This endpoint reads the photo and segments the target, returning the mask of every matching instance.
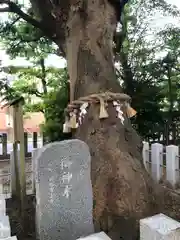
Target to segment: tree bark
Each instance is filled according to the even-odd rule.
[[[41,79],[43,90],[43,94],[47,95],[47,89],[46,74],[45,62],[44,58],[42,58],[40,59],[41,73]]]
[[[89,146],[92,159],[92,180],[94,195],[94,221],[97,232],[99,229],[107,232],[112,239],[135,239],[138,234],[137,228],[139,219],[155,212],[158,211],[158,205],[154,198],[155,194],[152,181],[145,169],[143,165],[141,156],[142,144],[140,139],[137,134],[131,126],[130,121],[126,118],[124,126],[116,116],[116,113],[111,103],[108,107],[109,118],[104,120],[99,120],[99,105],[93,104],[90,108],[82,124],[76,132],[75,137],[85,141]],[[71,100],[94,93],[98,93],[104,91],[121,92],[121,88],[116,78],[113,57],[113,36],[116,26],[116,22],[115,9],[110,5],[108,1],[95,1],[89,0],[84,7],[84,11],[82,15],[77,11],[70,14],[67,22],[68,28],[68,36],[66,39],[67,59],[71,85]]]
[[[145,169],[142,160],[142,144],[141,140],[135,131],[131,126],[129,119],[125,116],[124,126],[116,116],[116,112],[111,102],[108,106],[109,119],[99,120],[99,104],[92,104],[89,109],[83,123],[77,130],[74,137],[85,141],[89,146],[92,159],[92,167],[91,171],[94,199],[94,210],[93,214],[96,231],[103,230],[114,240],[119,239],[133,240],[138,238],[138,233],[139,219],[159,212],[161,199],[157,197],[156,186]],[[114,66],[113,51],[113,37],[116,27],[117,20],[116,15],[116,11],[112,4],[107,0],[73,0],[61,1],[51,7],[50,2],[54,1],[37,0],[36,3],[38,8],[45,23],[52,23],[56,21],[55,33],[57,36],[57,44],[65,49],[70,80],[70,100],[78,99],[79,97],[86,96],[93,93],[98,93],[106,91],[121,92],[122,90],[116,78]],[[53,8],[54,20],[50,14]],[[61,25],[59,16],[63,17],[63,21]],[[63,34],[63,38],[59,37]]]

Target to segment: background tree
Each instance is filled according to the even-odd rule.
[[[24,96],[25,101],[24,108],[24,113],[35,112],[42,112],[45,118],[45,122],[42,124],[41,129],[45,136],[48,141],[53,141],[62,140],[70,137],[72,135],[63,134],[64,110],[69,100],[69,96],[68,77],[66,68],[64,69],[59,69],[51,67],[45,67],[45,65],[41,63],[39,68],[36,64],[34,67],[10,67],[10,72],[14,74],[16,73],[17,80],[12,83],[12,89],[18,94]]]
[[[160,68],[162,60],[162,51],[167,51],[167,35],[161,33],[165,30],[161,30],[159,34],[157,29],[153,29],[153,25],[151,25],[156,13],[171,16],[177,19],[179,12],[177,8],[168,4],[164,1],[139,1],[135,0],[130,2],[124,9],[122,17],[122,27],[121,31],[118,31],[115,39],[117,43],[115,51],[116,55],[116,60],[120,65],[118,73],[118,76],[124,79],[122,85],[126,92],[132,96],[132,102],[133,106],[138,112],[136,117],[133,121],[133,124],[142,137],[147,140],[152,139],[160,140],[163,135],[168,141],[169,137],[168,133],[164,136],[165,128],[167,128],[166,119],[164,115],[163,108],[164,101],[167,95],[163,89],[165,86],[159,83],[163,80],[159,78],[162,76]],[[177,27],[172,25],[168,32],[170,38],[177,31]],[[179,40],[174,37],[174,42]],[[174,93],[177,91],[174,88]]]
[[[57,88],[58,84],[57,82],[57,85],[54,81],[54,88],[48,93],[46,99],[45,97],[44,102],[45,116],[46,122],[42,127],[45,134],[45,135],[49,141],[54,141],[67,139],[71,137],[71,133],[65,134],[63,133],[64,115],[64,110],[66,107],[69,101],[69,84],[67,80],[67,71],[64,71],[61,77],[62,77],[61,82],[59,89]],[[59,81],[59,77],[57,80]]]
[[[70,136],[62,134],[62,127],[64,120],[64,109],[68,102],[69,96],[68,80],[67,69],[60,69],[53,67],[48,67],[44,64],[49,53],[57,53],[57,47],[50,41],[41,35],[43,34],[31,25],[21,20],[21,18],[14,17],[14,15],[10,15],[10,19],[6,22],[1,24],[2,40],[2,45],[6,47],[6,51],[11,58],[22,57],[30,61],[30,66],[26,67],[18,67],[10,66],[4,70],[8,73],[16,76],[16,80],[11,84],[13,91],[19,95],[23,95],[25,99],[24,112],[44,112],[45,122],[42,126],[42,130],[48,141],[53,141],[65,139]],[[55,99],[57,95],[57,99],[62,99],[59,102]]]

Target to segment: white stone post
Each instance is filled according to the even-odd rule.
[[[159,182],[162,176],[162,172],[163,156],[163,145],[158,143],[154,143],[153,145],[152,143],[151,150],[151,166],[152,178],[157,182]]]
[[[150,160],[149,153],[149,143],[147,142],[143,142],[143,149],[142,153],[144,166],[145,166],[146,170],[148,170],[147,163],[149,163],[149,158]]]
[[[173,186],[171,187],[175,187],[175,184],[178,182],[179,178],[179,172],[176,170],[179,170],[179,159],[178,154],[179,156],[179,150],[178,146],[172,145],[170,145],[166,147],[166,178],[168,182]]]

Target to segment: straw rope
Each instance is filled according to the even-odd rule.
[[[105,93],[92,94],[88,96],[82,97],[81,97],[78,99],[73,101],[69,104],[65,110],[65,112],[70,112],[74,109],[78,109],[80,105],[81,105],[86,102],[91,103],[97,103],[101,101],[101,99],[108,102],[109,101],[118,101],[118,100],[122,102],[130,102],[131,98],[131,97],[125,94],[121,93],[103,92]]]

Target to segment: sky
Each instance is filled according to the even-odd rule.
[[[179,7],[180,9],[180,1],[178,0],[166,0],[169,4],[173,4]]]
[[[24,59],[20,58],[17,58],[13,60],[10,60],[9,56],[5,53],[5,50],[0,49],[0,60],[2,60],[3,67],[4,66],[13,65],[17,66],[21,66],[23,65],[27,66],[31,64],[30,63]],[[163,27],[166,24],[170,23],[174,23],[178,25],[180,24],[180,22],[176,21],[171,17],[163,17],[157,14],[157,16],[151,24],[152,24],[153,28],[157,28],[156,29]],[[65,59],[63,59],[55,55],[49,55],[45,62],[46,66],[53,66],[59,68],[65,67],[66,63]],[[180,10],[180,0],[166,0],[169,4],[173,4],[177,6]],[[5,19],[7,19],[7,15],[2,13],[0,14],[0,18]]]
[[[11,65],[20,66],[25,65],[23,66],[28,66],[30,65],[30,61],[29,63],[28,61],[24,59],[19,57],[15,59],[11,60],[7,54],[6,55],[5,50],[0,50],[0,60],[2,60],[2,65],[5,66]],[[52,55],[49,55],[45,62],[45,65],[48,66],[61,67],[61,68],[65,66],[66,62],[66,60],[61,58],[56,55],[50,54]]]

